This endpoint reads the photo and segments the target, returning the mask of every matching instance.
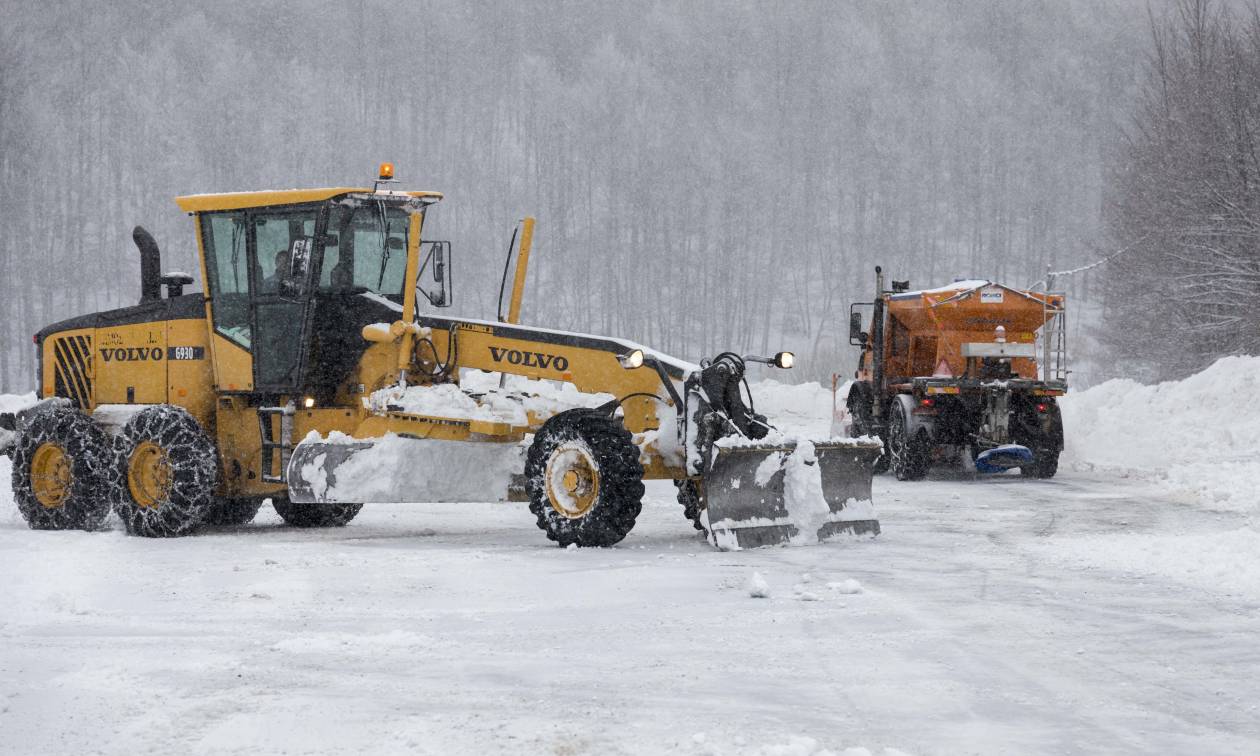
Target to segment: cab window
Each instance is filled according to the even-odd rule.
[[[330,214],[320,276],[320,289],[327,291],[365,290],[379,294],[398,303],[402,302],[407,262],[407,249],[410,218],[405,209],[371,201],[357,206],[336,206]]]
[[[241,212],[222,212],[202,215],[201,222],[214,325],[217,332],[247,349],[251,347],[251,337],[249,301],[249,258],[247,249],[245,213]]]
[[[253,218],[255,236],[257,295],[286,295],[291,293],[289,285],[293,274],[290,257],[294,241],[300,238],[314,236],[316,213],[314,209],[293,211],[254,213]]]

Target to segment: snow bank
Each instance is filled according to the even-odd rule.
[[[763,414],[784,434],[806,438],[825,439],[831,437],[832,399],[832,390],[816,382],[797,384],[786,384],[770,379],[750,384],[754,408],[756,412]]]
[[[12,394],[0,394],[0,413],[7,413],[19,411],[36,403],[37,399],[34,392],[20,395]]]
[[[23,522],[14,501],[10,482],[11,478],[11,460],[6,456],[0,453],[0,524],[15,524]],[[35,393],[20,394],[0,394],[0,413],[15,413],[36,403]],[[0,449],[5,448],[10,440],[11,432],[0,428]]]
[[[1225,357],[1201,372],[1183,380],[1148,386],[1126,379],[1112,380],[1083,391],[1070,393],[1060,401],[1065,429],[1064,461],[1079,469],[1097,469],[1125,472],[1152,479],[1168,490],[1188,497],[1209,508],[1228,511],[1254,511],[1260,509],[1260,406],[1254,400],[1260,393],[1260,357]]]

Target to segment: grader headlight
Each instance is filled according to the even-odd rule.
[[[774,357],[768,357],[753,355],[745,355],[741,358],[746,362],[754,362],[768,365],[782,369],[789,369],[794,366],[795,358],[793,353],[785,351],[776,353]]]
[[[641,367],[644,363],[644,352],[640,349],[635,349],[628,353],[618,356],[618,360],[621,366],[626,369],[633,369]]]

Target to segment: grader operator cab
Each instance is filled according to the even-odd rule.
[[[882,269],[876,267],[876,296],[872,302],[851,305],[850,343],[861,347],[861,359],[845,401],[852,437],[881,437],[886,451],[877,462],[877,470],[891,469],[899,480],[923,479],[932,465],[959,449],[968,454],[978,473],[998,473],[1017,467],[1025,477],[1048,478],[1056,474],[1064,432],[1056,398],[1066,393],[1065,298],[1063,294],[1020,290],[981,280],[961,281],[931,290],[911,291],[908,281],[895,281],[885,290]]]
[[[620,339],[524,326],[517,322],[533,220],[523,222],[510,314],[496,321],[441,317],[430,310],[452,304],[450,243],[421,239],[426,211],[443,197],[438,192],[390,190],[392,167],[384,166],[374,188],[337,188],[183,196],[176,203],[195,220],[205,292],[182,293],[191,276],[161,275],[157,243],[139,227],[133,235],[142,255],[141,301],[137,306],[79,317],[47,327],[36,335],[41,402],[16,419],[11,450],[15,499],[31,528],[96,528],[114,507],[130,533],[145,536],[181,536],[204,524],[242,524],[252,519],[265,499],[292,526],[333,526],[348,523],[366,502],[483,501],[496,498],[521,481],[538,525],[559,545],[606,546],[625,538],[640,511],[644,478],[673,479],[687,516],[719,549],[815,540],[842,532],[878,532],[868,498],[878,443],[842,439],[800,444],[786,439],[749,408],[740,389],[749,359],[790,368],[790,353],[765,358],[727,353],[694,365]],[[484,372],[529,378],[513,385],[463,381]]]

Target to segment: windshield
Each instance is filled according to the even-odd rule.
[[[409,214],[405,208],[377,201],[334,204],[331,210],[324,242],[319,288],[324,291],[368,290],[401,304],[405,283],[409,222]]]

